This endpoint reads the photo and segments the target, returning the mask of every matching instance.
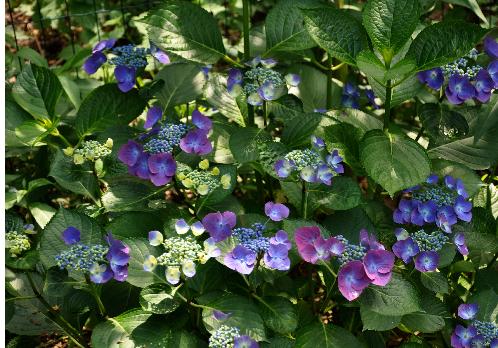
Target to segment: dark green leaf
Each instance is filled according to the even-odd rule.
[[[361,318],[363,325],[363,331],[368,330],[381,331],[385,331],[390,330],[398,326],[401,321],[402,315],[393,315],[391,316],[387,315],[383,315],[360,306],[360,310]]]
[[[467,134],[469,130],[469,127],[465,118],[459,113],[439,104],[428,103],[429,104],[422,104],[418,111],[418,114],[427,133],[432,140],[439,143],[449,141],[455,138],[459,138]]]
[[[140,304],[145,311],[150,312],[156,314],[165,314],[170,313],[174,311],[180,306],[180,302],[171,294],[172,290],[169,286],[162,284],[154,284],[149,286],[142,289],[140,293]]]
[[[428,289],[436,293],[440,293],[444,294],[448,293],[449,289],[448,281],[447,281],[446,277],[443,273],[437,272],[424,272],[420,274],[420,279],[423,285]]]
[[[219,74],[211,74],[209,79],[204,88],[204,95],[209,103],[213,106],[216,107],[219,112],[229,120],[233,121],[244,128],[245,126],[244,114],[238,104],[236,99],[228,93],[225,81],[223,81],[223,77]]]
[[[166,190],[166,187],[157,188],[146,182],[142,180],[130,178],[117,178],[111,182],[107,190],[102,197],[102,202],[107,211],[117,212],[124,211],[137,211],[148,210],[148,202],[160,193]]]
[[[263,129],[253,128],[237,128],[230,136],[229,145],[232,153],[236,161],[240,163],[244,163],[259,160],[259,153],[258,149],[261,144],[270,141],[271,137]]]
[[[404,315],[402,319],[402,323],[412,330],[427,333],[437,332],[445,327],[445,321],[444,319],[449,317],[449,313],[447,312],[443,303],[434,297],[428,296],[424,296],[423,307],[424,311]]]
[[[297,328],[298,322],[297,307],[288,300],[283,297],[275,296],[268,297],[264,297],[261,302],[261,313],[266,326],[277,333],[286,334],[293,332]]]
[[[309,145],[311,140],[311,136],[315,131],[319,124],[322,118],[321,114],[315,113],[310,113],[306,114],[304,113],[297,116],[286,122],[284,128],[282,135],[282,142],[286,144],[290,148],[294,148],[302,146]]]
[[[295,348],[332,348],[355,347],[365,347],[356,337],[346,330],[338,326],[330,324],[326,324],[319,322],[304,327],[297,332],[296,335]]]

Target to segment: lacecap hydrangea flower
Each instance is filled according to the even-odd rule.
[[[220,175],[220,171],[218,167],[209,168],[209,161],[205,159],[198,164],[199,169],[192,170],[188,165],[178,164],[177,177],[185,187],[194,190],[201,195],[208,195],[216,189],[220,187],[226,190],[231,187],[231,176],[227,174]]]
[[[205,155],[212,151],[212,145],[207,136],[212,126],[211,120],[195,109],[192,116],[192,123],[196,128],[190,127],[184,124],[178,124],[168,123],[156,124],[161,117],[155,116],[148,118],[148,125],[152,125],[153,128],[142,134],[135,140],[130,140],[120,148],[118,155],[119,159],[128,166],[129,173],[142,179],[149,180],[156,186],[161,186],[170,182],[176,173],[177,165],[172,153],[179,147],[185,152],[200,155]],[[153,114],[157,114],[157,109],[154,109]]]
[[[264,264],[267,268],[284,271],[289,270],[290,266],[290,260],[287,254],[291,248],[291,243],[286,232],[282,230],[277,231],[272,237],[265,236],[266,228],[266,224],[260,223],[255,223],[248,227],[243,227],[235,228],[236,224],[236,215],[232,212],[228,211],[220,214],[220,212],[207,214],[203,220],[203,224],[210,235],[213,242],[218,243],[230,238],[236,245],[232,250],[223,256],[223,263],[229,268],[243,274],[250,274],[254,269],[258,260],[262,260]],[[289,210],[284,204],[269,202],[265,206],[265,212],[269,219],[275,221],[281,221],[289,216]]]
[[[64,230],[61,237],[69,249],[62,252],[55,257],[57,265],[62,269],[82,272],[89,275],[91,281],[98,284],[107,282],[113,278],[118,281],[125,281],[128,276],[128,265],[130,258],[130,251],[129,247],[119,240],[114,238],[110,232],[104,238],[108,245],[98,244],[87,245],[81,242],[81,232],[76,228],[71,226]]]
[[[210,336],[208,348],[259,348],[259,344],[253,339],[247,335],[242,335],[238,328],[226,325],[222,325]]]
[[[9,250],[11,257],[15,258],[21,256],[25,252],[31,249],[31,243],[29,235],[36,234],[36,232],[34,229],[34,225],[30,224],[25,224],[20,231],[14,230],[6,232],[5,237],[5,248]]]
[[[263,59],[260,56],[255,58],[245,64],[251,68],[245,72],[236,68],[229,70],[227,82],[227,88],[230,94],[234,96],[240,95],[241,93],[245,95],[248,103],[255,106],[262,105],[264,101],[269,101],[277,99],[285,93],[286,93],[287,87],[296,86],[300,83],[300,77],[295,74],[288,74],[284,76],[272,68],[277,65],[277,61],[271,58]]]
[[[458,308],[458,312],[457,314],[461,319],[469,321],[469,325],[466,327],[462,325],[457,325],[451,336],[451,346],[454,348],[464,348],[485,347],[498,348],[498,326],[493,322],[486,322],[475,319],[477,312],[478,314],[479,308],[477,304],[473,303],[474,304],[461,304]]]
[[[397,208],[393,214],[394,223],[403,224],[413,224],[419,226],[435,223],[440,229],[447,233],[451,233],[452,227],[460,220],[466,222],[470,222],[472,218],[472,203],[468,201],[469,196],[461,179],[456,179],[451,176],[446,176],[441,180],[437,175],[433,174],[422,184],[404,191],[411,194],[411,199],[401,199]]]
[[[211,239],[204,240],[204,247],[200,245],[196,238],[204,233],[205,229],[204,225],[199,220],[190,225],[183,219],[178,219],[175,224],[175,229],[178,236],[169,237],[165,238],[161,232],[157,231],[150,231],[148,237],[150,245],[155,246],[163,246],[164,252],[158,257],[151,255],[146,256],[143,266],[145,271],[151,272],[158,266],[165,266],[165,278],[170,284],[174,285],[179,283],[182,275],[188,279],[196,275],[196,263],[205,263],[209,258],[219,256],[220,250],[216,247]],[[192,235],[186,235],[190,231]]]
[[[95,73],[102,65],[108,61],[110,65],[115,66],[114,73],[119,89],[123,92],[127,92],[134,88],[137,71],[147,66],[147,56],[151,55],[160,62],[164,64],[169,64],[170,60],[166,53],[162,51],[152,44],[149,48],[141,48],[131,44],[117,47],[115,47],[117,39],[107,39],[99,42],[94,46],[91,56],[87,58],[83,65],[84,71],[90,75]]]
[[[300,256],[306,261],[314,264],[320,262],[328,262],[332,256],[336,256],[340,264],[338,276],[338,283],[339,289],[343,296],[350,301],[355,299],[371,284],[380,286],[384,286],[388,284],[391,278],[391,272],[394,265],[395,256],[389,251],[385,250],[385,247],[376,240],[375,236],[371,235],[365,230],[360,230],[360,244],[356,245],[351,243],[341,235],[327,238],[322,237],[319,227],[314,226],[297,228],[295,234],[295,239]]]
[[[494,89],[498,87],[498,76],[494,77],[498,67],[496,61],[492,62],[485,68],[476,63],[478,52],[476,49],[472,49],[466,56],[458,59],[444,66],[424,71],[418,73],[418,79],[432,89],[439,90],[445,85],[445,94],[449,102],[453,104],[460,104],[473,98],[483,103],[488,102]],[[485,39],[485,50],[493,59],[493,45],[490,39]]]
[[[331,185],[333,176],[344,173],[344,168],[342,162],[342,158],[336,149],[331,152],[327,151],[324,140],[313,135],[311,138],[312,149],[294,150],[285,155],[284,158],[275,162],[274,167],[278,177],[283,178],[287,178],[296,172],[302,180],[311,183],[322,183],[326,185]]]
[[[76,149],[69,147],[63,150],[66,155],[74,157],[73,158],[74,163],[78,165],[82,164],[86,161],[94,162],[105,157],[106,157],[112,153],[113,141],[111,138],[108,138],[106,142],[102,144],[97,141],[93,140],[83,141],[80,147]]]

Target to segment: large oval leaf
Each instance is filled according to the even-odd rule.
[[[338,326],[330,324],[324,324],[323,322],[319,322],[304,327],[298,331],[296,335],[295,348],[318,348],[316,347],[325,348],[364,347],[364,345],[359,341],[348,331]]]

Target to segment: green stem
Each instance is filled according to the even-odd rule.
[[[85,274],[85,279],[90,289],[90,291],[96,302],[98,306],[101,316],[105,318],[106,316],[106,310],[104,305],[100,298],[99,293],[94,283],[90,280],[89,276]]]
[[[268,111],[267,102],[265,101],[263,101],[263,113],[264,127],[266,128],[268,124]]]
[[[57,130],[57,132],[56,136],[61,139],[64,144],[68,147],[72,147],[71,143]]]
[[[322,261],[322,263],[335,278],[337,278],[337,275],[331,267],[324,261]]]
[[[244,65],[240,63],[233,60],[233,59],[226,55],[225,54],[222,58],[224,61],[237,67],[242,68],[244,67]]]
[[[392,93],[391,80],[388,80],[386,86],[385,108],[384,123],[384,125],[383,129],[386,130],[389,128],[391,113],[391,103]]]
[[[27,278],[32,290],[36,297],[45,307],[48,311],[49,317],[61,327],[68,336],[74,343],[77,347],[83,348],[87,346],[84,339],[77,330],[58,313],[46,300],[39,291],[36,286],[29,272],[26,273]]]
[[[250,33],[249,35],[250,29],[250,0],[243,0],[243,27],[244,49],[244,58],[247,62],[249,60],[251,56],[250,51]]]
[[[425,130],[424,127],[421,127],[421,128],[418,133],[416,137],[415,141],[418,141],[423,134],[424,130]]]
[[[195,303],[190,301],[178,292],[174,295],[177,296],[183,301],[189,305],[193,307],[198,308],[212,310],[213,308],[211,307],[198,304]]]
[[[244,280],[246,284],[249,288],[250,289],[252,288],[250,283],[247,278],[244,274],[241,274],[241,275]]]
[[[307,219],[307,206],[308,194],[309,194],[306,186],[307,186],[305,181],[303,179],[302,184],[302,188],[301,207],[301,211],[303,219]]]

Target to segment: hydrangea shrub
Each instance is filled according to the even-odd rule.
[[[497,233],[498,203],[498,35],[476,2],[443,4],[441,10],[415,0],[370,0],[345,7],[343,2],[289,0],[254,2],[230,3],[238,16],[220,26],[223,15],[213,2],[163,1],[133,21],[137,33],[107,31],[89,41],[85,58],[75,65],[79,73],[27,63],[7,86],[6,109],[6,324],[11,346],[35,346],[40,337],[49,336],[75,347],[210,347],[214,348],[273,347],[498,347]],[[452,14],[443,20],[440,11]],[[465,12],[465,20],[454,19]]]

